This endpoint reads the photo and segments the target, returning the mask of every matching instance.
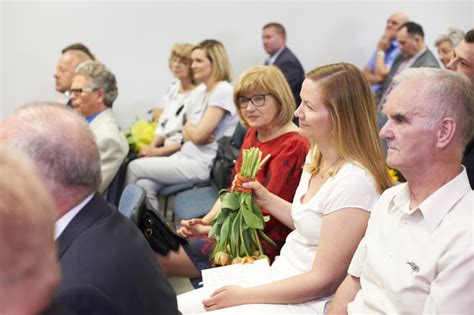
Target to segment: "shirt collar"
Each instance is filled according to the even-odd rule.
[[[94,195],[94,193],[93,193],[88,196],[81,202],[70,210],[55,222],[55,228],[54,239],[57,240],[62,233],[72,220],[87,203],[91,200]]]
[[[392,212],[398,209],[403,213],[407,215],[411,215],[418,210],[421,212],[429,230],[433,231],[438,225],[444,217],[463,196],[471,191],[470,185],[468,179],[466,170],[464,166],[462,166],[463,170],[455,177],[450,181],[436,190],[416,208],[410,210],[410,192],[409,185],[405,183],[398,192],[394,194],[389,204],[388,212]]]
[[[104,109],[86,118],[87,123],[90,124],[96,117],[107,109],[107,108]]]
[[[270,65],[274,64],[276,60],[285,48],[287,46],[284,46],[282,47],[276,52],[267,59],[268,64]]]
[[[397,40],[393,40],[392,42],[391,40],[390,46],[387,50],[387,52],[390,52],[397,48],[398,48],[399,44]]]
[[[415,55],[412,57],[408,59],[406,59],[407,64],[407,68],[411,67],[411,66],[420,56],[426,52],[427,48],[426,46],[424,49],[423,49]]]
[[[461,173],[433,193],[418,206],[424,217],[427,224],[431,231],[435,229],[442,219],[463,196],[471,190],[467,175],[466,169],[462,166],[463,169]]]

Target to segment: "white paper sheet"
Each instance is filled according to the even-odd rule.
[[[267,259],[260,259],[251,264],[235,264],[221,267],[202,270],[203,286],[206,288],[211,288],[216,289],[228,285],[238,285],[244,287],[250,287],[270,283],[272,282],[270,266]]]

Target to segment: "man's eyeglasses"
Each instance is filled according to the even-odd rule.
[[[239,96],[237,99],[238,105],[241,109],[245,109],[248,107],[248,103],[250,102],[256,107],[260,107],[264,105],[266,96],[271,95],[270,93],[265,93],[267,94],[256,94],[249,98],[250,97],[243,96]]]
[[[85,92],[93,92],[99,90],[99,88],[74,88],[69,90],[71,96],[73,95],[77,97],[78,96]]]

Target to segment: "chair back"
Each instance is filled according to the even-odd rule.
[[[125,158],[109,186],[107,190],[107,194],[106,199],[107,201],[117,207],[120,200],[121,195],[123,191],[125,180],[127,167],[129,162],[129,158]]]
[[[128,184],[125,188],[121,196],[120,201],[118,207],[118,211],[131,220],[136,223],[142,212],[145,205],[146,195],[145,191],[142,187],[132,184]]]
[[[239,123],[238,123],[232,137],[223,137],[218,140],[218,147],[216,157],[211,170],[211,182],[218,190],[228,188],[232,182],[231,176],[235,163],[235,161],[240,154],[240,149],[247,130]]]

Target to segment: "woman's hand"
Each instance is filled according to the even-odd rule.
[[[212,294],[210,298],[202,300],[202,302],[206,311],[210,311],[233,306],[244,304],[246,304],[245,301],[246,294],[245,293],[248,288],[243,288],[239,286],[226,286],[217,290]]]
[[[149,156],[149,154],[152,148],[150,147],[152,146],[148,146],[141,148],[138,152],[137,154],[139,158],[141,157],[145,157]]]
[[[144,147],[139,150],[138,155],[139,159],[141,157],[147,157],[160,156],[160,148],[150,145],[151,146]]]
[[[199,218],[195,218],[193,219],[185,220],[181,220],[180,225],[181,225],[179,229],[177,230],[177,234],[181,236],[186,237],[205,234],[208,234],[211,228],[211,226]]]
[[[268,202],[272,195],[266,188],[257,181],[250,181],[252,182],[243,183],[241,187],[253,189],[252,190],[254,200],[259,206],[264,208],[268,208],[267,206]]]

